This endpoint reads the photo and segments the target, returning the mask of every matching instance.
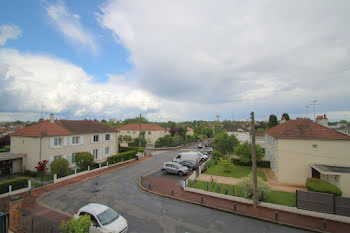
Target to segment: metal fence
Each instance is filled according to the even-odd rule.
[[[346,216],[350,216],[350,198],[340,197],[333,194],[316,192],[296,190],[296,207],[300,209],[304,209],[309,210],[326,213]]]
[[[58,225],[54,223],[42,216],[38,216],[28,210],[20,209],[21,215],[20,217],[20,221],[18,227],[19,229],[26,233],[60,233],[61,231]]]

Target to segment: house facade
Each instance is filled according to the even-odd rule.
[[[134,139],[139,137],[140,129],[140,125],[141,127],[141,131],[145,131],[145,139],[148,147],[153,147],[158,139],[161,137],[163,137],[167,134],[167,130],[165,128],[161,127],[156,124],[128,124],[121,127],[117,128],[118,132],[118,137],[122,137],[127,135]]]
[[[107,159],[108,157],[118,153],[117,138],[117,134],[115,130],[95,121],[83,120],[79,121],[71,120],[54,120],[53,115],[51,115],[49,120],[42,120],[38,123],[32,126],[14,132],[11,136],[11,153],[16,154],[24,154],[23,161],[24,170],[35,170],[35,166],[37,166],[38,161],[46,160],[50,163],[59,158],[64,158],[68,160],[70,168],[75,166],[74,160],[76,152],[89,152],[94,155],[95,162],[101,162]]]
[[[307,119],[291,120],[267,130],[265,136],[265,151],[266,157],[271,163],[271,168],[275,174],[279,183],[297,185],[305,185],[306,178],[310,177],[314,177],[326,180],[340,187],[347,196],[350,196],[350,186],[344,186],[346,180],[350,183],[349,177],[347,171],[350,173],[350,144],[350,136],[345,135],[334,130],[313,122]],[[319,169],[318,166],[327,167],[330,171],[336,167],[342,167],[343,173],[339,172],[337,176],[327,176],[332,173],[323,172],[326,170]]]
[[[193,136],[194,136],[194,130],[192,128],[188,127],[187,128],[186,135]]]

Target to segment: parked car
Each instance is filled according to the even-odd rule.
[[[169,173],[178,174],[179,176],[183,176],[184,174],[188,174],[189,172],[188,166],[187,168],[179,163],[175,162],[165,162],[163,165],[162,169],[162,173],[165,174]]]
[[[207,152],[202,152],[198,151],[197,153],[198,153],[200,157],[200,161],[204,161],[208,160],[209,157],[208,156],[206,153]]]
[[[113,209],[107,206],[101,204],[95,203],[91,203],[81,208],[74,214],[74,218],[78,218],[83,215],[89,215],[93,223],[90,228],[90,233],[108,233],[112,232],[119,233],[127,233],[128,227],[127,220]]]
[[[198,163],[200,160],[200,156],[197,152],[191,151],[193,152],[183,152],[179,154],[175,157],[174,157],[172,161],[174,162],[178,162],[179,163],[183,161],[190,160],[191,160],[196,163]]]
[[[184,166],[189,168],[190,171],[195,170],[198,168],[198,164],[190,160],[184,160],[186,161],[182,161],[180,164]]]
[[[203,146],[200,142],[197,147],[198,149],[202,149],[203,147]]]

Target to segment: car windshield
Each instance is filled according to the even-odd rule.
[[[117,212],[110,208],[107,209],[103,212],[97,215],[98,218],[102,225],[106,225],[112,222],[118,218],[119,216],[119,214]]]

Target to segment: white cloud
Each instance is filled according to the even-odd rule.
[[[350,6],[350,1],[340,1],[335,4],[328,1],[313,0],[309,1],[246,1],[202,1],[167,1],[155,0],[145,1],[131,0],[125,1],[111,0],[101,6],[97,19],[102,27],[111,31],[117,41],[130,51],[130,58],[139,76],[139,85],[162,98],[180,103],[182,110],[197,104],[204,108],[205,118],[214,119],[216,114],[237,112],[237,118],[245,117],[253,109],[261,115],[287,112],[302,113],[305,105],[315,98],[320,101],[320,111],[344,111],[350,109],[348,85],[350,85],[350,28],[348,24],[350,17],[347,10]],[[190,108],[194,112],[199,112],[203,110],[194,110]],[[188,117],[195,113],[186,113]]]
[[[8,39],[16,39],[23,34],[21,30],[18,26],[14,25],[0,25],[0,46],[4,46],[6,43]]]
[[[80,15],[71,13],[67,8],[62,0],[58,0],[55,4],[46,4],[45,8],[49,16],[53,21],[57,27],[60,32],[68,39],[73,42],[77,45],[83,45],[85,48],[90,49],[96,54],[98,47],[95,41],[94,35],[85,28],[83,26],[80,21]]]

